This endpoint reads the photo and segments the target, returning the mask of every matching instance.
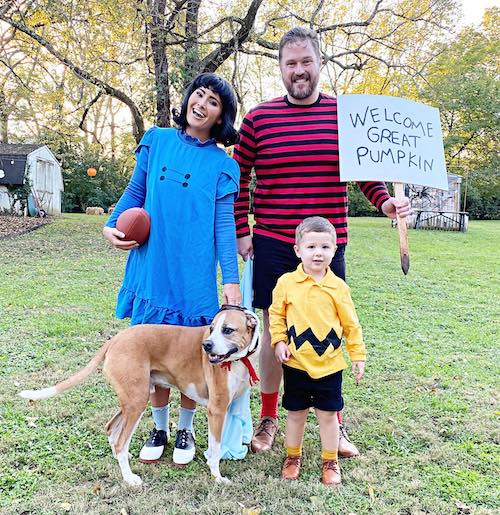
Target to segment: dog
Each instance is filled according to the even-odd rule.
[[[219,467],[221,439],[227,409],[232,400],[242,395],[255,373],[248,357],[257,353],[259,337],[259,320],[254,313],[238,306],[223,305],[210,326],[196,327],[145,324],[133,326],[122,331],[106,342],[85,367],[67,379],[53,386],[38,390],[26,390],[19,393],[21,397],[32,400],[44,399],[55,396],[83,381],[104,361],[103,371],[118,397],[120,408],[107,424],[106,429],[113,454],[117,458],[123,479],[128,485],[137,486],[142,484],[142,479],[131,471],[128,450],[131,439],[147,406],[150,392],[155,386],[174,387],[198,403],[208,407],[208,426],[209,430],[207,460],[211,472],[217,481],[229,481],[221,475]]]

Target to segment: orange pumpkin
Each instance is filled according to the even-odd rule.
[[[97,173],[97,170],[95,168],[89,167],[87,171],[87,175],[90,177],[95,177]]]

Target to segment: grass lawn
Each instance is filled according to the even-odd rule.
[[[196,418],[198,456],[183,471],[172,467],[170,446],[162,463],[146,466],[135,459],[152,422],[145,416],[131,445],[132,469],[143,477],[146,487],[134,489],[123,486],[118,465],[112,456],[103,427],[115,411],[116,400],[100,372],[93,375],[85,383],[56,398],[31,404],[16,396],[19,390],[52,385],[82,367],[106,339],[128,324],[114,319],[114,304],[123,271],[126,254],[110,248],[101,237],[102,216],[68,215],[32,233],[0,242],[0,512],[10,514],[97,513],[127,514],[184,513],[212,514],[257,513],[274,514],[412,514],[499,513],[498,391],[499,253],[500,222],[471,222],[468,233],[418,231],[409,232],[411,265],[408,277],[400,271],[397,234],[384,219],[353,218],[347,259],[349,281],[362,325],[369,354],[365,379],[357,388],[347,372],[344,377],[345,419],[351,436],[363,453],[359,459],[341,461],[344,486],[338,491],[320,485],[319,431],[314,417],[309,418],[304,444],[305,462],[300,481],[285,484],[279,478],[283,452],[283,434],[272,452],[264,455],[249,455],[243,462],[222,462],[222,473],[232,479],[231,485],[215,484],[201,454],[207,444],[205,408],[199,408]],[[252,400],[255,419],[258,412],[258,390],[254,388]],[[177,419],[178,394],[173,399],[173,421]]]

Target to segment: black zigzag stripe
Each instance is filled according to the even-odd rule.
[[[330,344],[335,350],[340,346],[341,342],[334,329],[332,328],[326,337],[323,341],[319,341],[315,334],[313,332],[311,328],[307,329],[299,335],[296,335],[296,331],[294,326],[291,326],[287,331],[289,338],[293,339],[297,350],[308,340],[318,355],[322,356]]]

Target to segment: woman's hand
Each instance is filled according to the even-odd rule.
[[[226,304],[236,305],[240,305],[242,301],[242,297],[239,284],[235,283],[227,283],[223,285],[223,303]]]
[[[124,236],[126,236],[115,228],[108,227],[104,227],[103,232],[104,238],[108,240],[115,248],[123,250],[131,250],[139,247],[139,244],[135,241],[132,240],[130,241],[123,240]]]

